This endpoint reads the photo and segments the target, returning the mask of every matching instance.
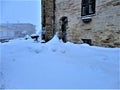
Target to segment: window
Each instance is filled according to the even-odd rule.
[[[95,0],[82,0],[82,5],[81,16],[84,16],[91,15],[95,14]]]
[[[92,40],[90,39],[82,39],[83,43],[85,43],[91,45],[92,45]]]

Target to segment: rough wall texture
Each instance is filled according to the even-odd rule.
[[[54,16],[54,0],[42,0],[42,27],[45,27],[46,31],[45,36],[46,41],[47,41],[52,38],[54,34],[54,30],[52,29],[54,29],[53,25],[54,21],[53,22]]]
[[[83,0],[56,0],[56,31],[59,31],[60,29],[60,18],[64,16],[66,16],[68,19],[67,40],[74,43],[82,43],[82,40],[80,39],[91,39],[93,45],[109,47],[120,47],[120,9],[120,0],[96,0],[96,12],[94,16],[92,17],[92,21],[89,23],[84,23],[81,18],[81,1]]]

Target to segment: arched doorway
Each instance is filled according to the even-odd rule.
[[[63,42],[67,42],[67,35],[68,23],[68,18],[66,16],[62,16],[64,17],[60,18],[60,26],[61,38]]]

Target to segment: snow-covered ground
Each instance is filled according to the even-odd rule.
[[[0,70],[1,68],[0,75],[0,85],[2,88],[11,89],[119,89],[120,87],[120,76],[119,78],[120,71],[119,67],[120,63],[120,48],[107,48],[92,46],[90,46],[86,44],[75,44],[68,42],[69,43],[64,43],[61,41],[55,36],[52,40],[47,43],[42,44],[34,42],[32,39],[24,40],[25,39],[20,39],[12,40],[6,43],[0,43]]]

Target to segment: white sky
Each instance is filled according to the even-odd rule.
[[[7,23],[5,22],[12,23],[18,23],[16,22],[25,23],[31,23],[35,25],[36,25],[37,30],[38,29],[41,29],[41,0],[0,0],[0,18],[1,18],[0,22],[3,23]]]

